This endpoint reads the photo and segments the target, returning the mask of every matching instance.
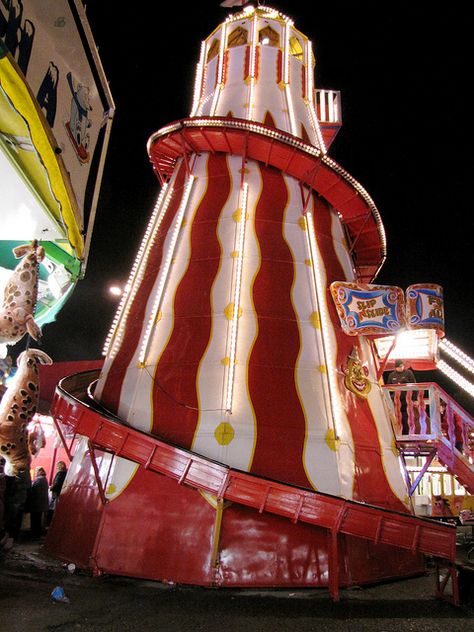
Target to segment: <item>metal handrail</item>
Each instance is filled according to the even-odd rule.
[[[424,449],[435,450],[439,461],[456,477],[469,493],[474,493],[474,418],[466,411],[447,393],[437,383],[423,383],[383,386],[392,416],[392,424],[397,442],[403,453],[416,452]],[[440,413],[442,402],[445,406],[444,416]]]
[[[415,438],[427,440],[432,439],[447,442],[458,452],[467,458],[471,458],[474,450],[474,418],[437,384],[432,382],[398,385],[388,385],[382,386],[395,417],[399,421],[401,413],[402,393],[406,394],[407,413],[410,429],[409,433],[400,432],[400,426],[394,428],[397,440],[405,440]],[[444,424],[441,415],[441,402],[445,402],[446,410]],[[413,393],[417,393],[417,397],[413,398]]]

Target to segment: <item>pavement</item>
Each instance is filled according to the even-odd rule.
[[[395,629],[399,632],[468,632],[474,629],[474,564],[467,560],[467,546],[458,547],[463,580],[463,602],[459,607],[435,597],[435,574],[433,566],[422,576],[366,587],[356,587],[341,590],[341,600],[335,604],[325,589],[292,589],[256,590],[216,589],[173,585],[145,580],[103,575],[97,577],[51,558],[44,550],[44,539],[33,541],[24,533],[9,551],[0,551],[0,629],[10,632],[42,632],[51,631],[110,632],[147,631],[168,632],[208,632],[217,627],[226,631],[279,632],[390,632]],[[56,601],[52,598],[53,590],[65,599]]]

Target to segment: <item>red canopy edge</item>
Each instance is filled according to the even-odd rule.
[[[170,179],[178,159],[203,152],[223,152],[255,160],[278,169],[309,187],[326,200],[338,213],[345,228],[350,250],[353,257],[359,281],[367,283],[374,280],[386,258],[386,240],[384,228],[377,207],[365,189],[337,163],[316,147],[288,133],[255,122],[235,118],[198,117],[183,119],[160,129],[151,136],[147,144],[148,153],[156,174],[163,184]]]

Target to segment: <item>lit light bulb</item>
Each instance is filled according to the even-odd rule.
[[[465,391],[473,397],[474,397],[474,385],[461,375],[444,361],[439,361],[436,367],[440,370],[449,378]]]

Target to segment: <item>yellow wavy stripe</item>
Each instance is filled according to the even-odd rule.
[[[43,114],[39,109],[31,92],[22,77],[9,53],[8,55],[0,59],[0,84],[17,111],[27,122],[32,141],[48,174],[53,194],[60,205],[63,219],[68,231],[68,238],[75,251],[78,258],[82,258],[84,250],[84,242],[79,228],[78,213],[74,196],[70,184],[66,181],[67,175],[60,165],[52,146],[52,140],[43,119]]]

